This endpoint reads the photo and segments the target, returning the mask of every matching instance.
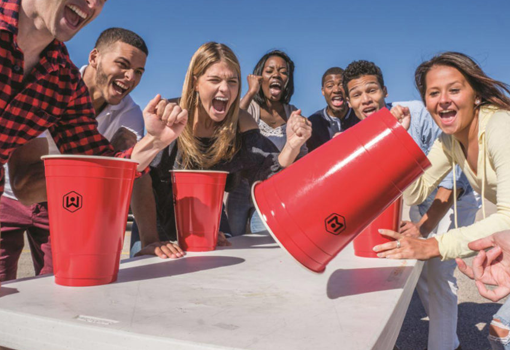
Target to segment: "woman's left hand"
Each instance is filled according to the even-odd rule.
[[[382,258],[399,259],[410,259],[427,260],[431,258],[440,256],[437,240],[433,238],[427,239],[419,239],[405,236],[397,232],[390,230],[382,229],[378,232],[396,240],[391,242],[386,243],[373,247],[374,251],[378,253],[378,257]]]
[[[287,144],[293,149],[298,149],[311,137],[312,129],[311,124],[306,117],[301,116],[301,110],[295,110],[291,115],[287,122],[286,133],[287,131]]]

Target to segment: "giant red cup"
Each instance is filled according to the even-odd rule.
[[[56,284],[67,286],[89,286],[106,284],[116,281],[117,277],[134,177],[138,163],[127,159],[93,156],[52,155],[42,157],[44,161],[46,178],[53,264]]]
[[[254,184],[252,194],[255,206],[267,229],[279,244],[297,260],[306,267],[315,272],[323,272],[328,262],[332,259],[371,222],[402,194],[403,190],[419,177],[430,164],[426,156],[405,130],[385,107],[377,112],[323,145],[282,171],[265,181]]]
[[[361,257],[377,258],[377,253],[372,250],[374,246],[395,240],[379,233],[379,229],[388,229],[398,232],[401,220],[402,206],[402,197],[400,197],[387,208],[358,235],[353,241],[354,251],[355,255]]]
[[[228,172],[221,171],[181,170],[173,170],[171,173],[177,234],[178,242],[181,248],[186,251],[210,251],[215,249],[217,242],[222,210],[224,190]]]

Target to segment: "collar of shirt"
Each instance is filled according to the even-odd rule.
[[[341,124],[349,119],[351,116],[352,109],[350,107],[345,117],[343,119],[339,119],[335,117],[330,116],[327,111],[327,107],[325,107],[322,112],[322,117],[327,121],[330,123],[339,123]]]

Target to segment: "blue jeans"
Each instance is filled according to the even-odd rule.
[[[493,317],[491,325],[504,330],[510,331],[510,299],[508,299]],[[490,334],[488,338],[490,343],[493,350],[510,350],[510,332],[506,337],[502,338],[495,336],[491,335]]]
[[[250,221],[250,229],[251,233],[257,233],[265,231],[267,231],[267,230],[264,224],[257,211],[254,211]]]
[[[229,193],[226,205],[226,209],[232,235],[237,236],[245,234],[248,221],[254,209],[254,207],[251,201],[251,190],[247,180],[243,179],[233,191]]]

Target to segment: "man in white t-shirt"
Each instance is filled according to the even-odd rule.
[[[128,94],[138,85],[144,72],[148,51],[143,39],[131,31],[120,28],[111,28],[102,32],[89,56],[89,64],[81,68],[80,72],[92,98],[98,124],[98,131],[109,140],[115,149],[122,150],[130,148],[143,136],[144,126],[142,111]],[[0,281],[16,279],[18,261],[24,244],[23,234],[26,230],[31,249],[36,275],[53,272],[47,208],[46,203],[24,205],[17,200],[15,195],[35,203],[38,198],[31,198],[30,193],[41,193],[34,186],[44,186],[44,182],[39,181],[44,175],[44,168],[39,156],[47,154],[59,154],[59,151],[49,132],[42,137],[33,140],[13,153],[6,174],[16,174],[16,178],[6,179],[5,193],[0,203],[0,217],[2,237],[2,243],[0,251]],[[146,174],[134,182],[131,206],[140,230],[143,246],[158,241],[154,203],[150,176]],[[173,245],[157,243],[159,248],[158,255],[171,257],[182,256],[182,251]]]

